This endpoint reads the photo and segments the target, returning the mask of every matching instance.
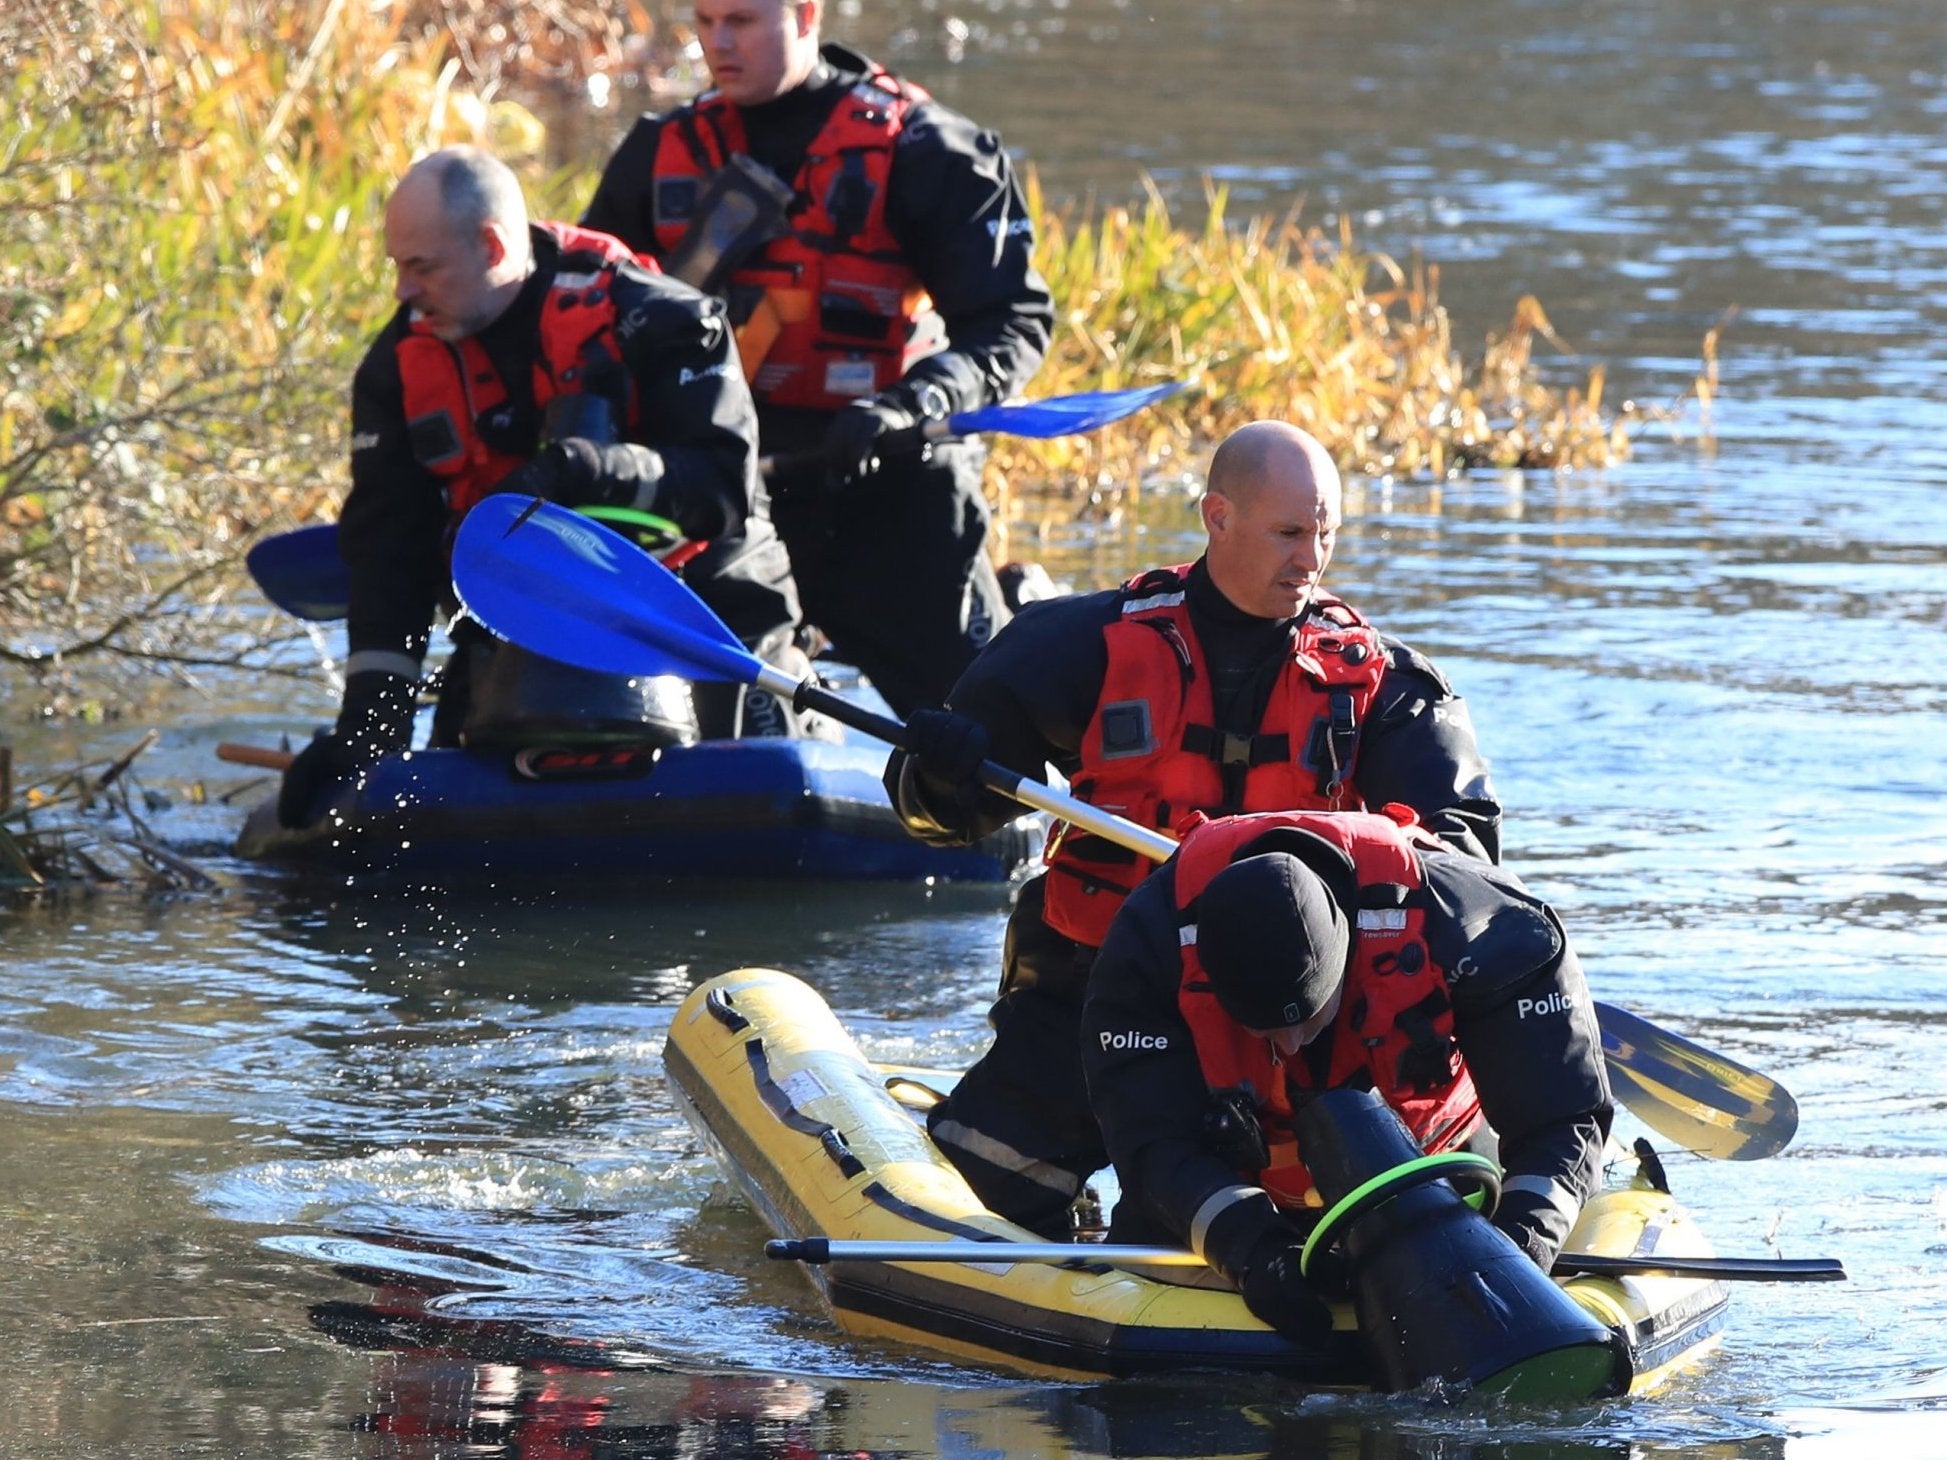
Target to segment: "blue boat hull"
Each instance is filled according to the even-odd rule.
[[[297,833],[278,826],[273,804],[258,806],[247,820],[235,848],[240,856],[386,880],[464,871],[595,877],[675,877],[1005,881],[1037,853],[1040,831],[1027,817],[968,848],[935,848],[911,838],[898,820],[881,782],[884,749],[814,740],[754,739],[669,747],[643,773],[528,779],[507,751],[426,750],[386,759],[322,821]]]

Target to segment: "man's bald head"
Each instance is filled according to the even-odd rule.
[[[1259,617],[1282,619],[1302,613],[1329,561],[1341,519],[1341,485],[1337,468],[1324,446],[1308,433],[1285,422],[1258,421],[1237,429],[1216,448],[1209,471],[1201,511],[1209,537],[1205,563],[1215,585],[1236,607]]]
[[[444,148],[419,160],[406,173],[388,201],[385,216],[386,248],[398,271],[396,294],[438,338],[453,340],[477,333],[504,313],[533,267],[526,206],[518,180],[506,165],[477,147]]]
[[[1207,477],[1207,491],[1228,497],[1234,504],[1248,501],[1265,481],[1301,478],[1321,485],[1329,482],[1329,490],[1337,492],[1340,484],[1336,465],[1323,445],[1309,433],[1286,422],[1267,420],[1248,423],[1228,435],[1213,454]]]

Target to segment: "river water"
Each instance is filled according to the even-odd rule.
[[[1947,420],[1934,353],[1947,274],[1947,57],[1933,0],[1898,3],[1263,0],[988,0],[956,11],[970,32],[964,61],[947,62],[941,5],[839,7],[836,22],[1032,155],[1052,196],[1135,197],[1144,170],[1192,210],[1207,172],[1231,186],[1234,209],[1351,217],[1363,245],[1434,261],[1467,346],[1533,291],[1573,350],[1560,379],[1607,362],[1611,390],[1658,408],[1682,402],[1704,333],[1729,310],[1719,401],[1640,429],[1633,461],[1600,475],[1357,485],[1334,586],[1436,658],[1467,696],[1509,812],[1508,860],[1563,911],[1600,994],[1764,1069],[1797,1094],[1803,1125],[1787,1154],[1756,1166],[1670,1157],[1671,1180],[1725,1253],[1843,1256],[1849,1284],[1740,1287],[1721,1352],[1653,1397],[1559,1412],[1294,1393],[1257,1381],[1037,1384],[839,1338],[796,1274],[764,1266],[757,1220],[722,1197],[662,1086],[659,1046],[675,1001],[700,977],[752,962],[787,967],[819,985],[872,1051],[946,1065],[974,1056],[998,958],[1004,891],[979,888],[645,887],[634,900],[482,897],[449,887],[382,901],[210,856],[240,819],[235,803],[189,804],[184,787],[237,788],[213,743],[304,731],[329,699],[246,682],[164,697],[144,784],[175,799],[155,824],[223,880],[221,896],[78,898],[0,915],[0,1453],[8,1456],[1321,1455],[1370,1457],[1947,1455],[1947,1033],[1929,961],[1947,937]],[[1088,585],[1195,550],[1187,499],[1111,534],[1042,548],[1057,572]],[[16,686],[4,731],[29,769],[124,747],[131,726],[33,725]]]

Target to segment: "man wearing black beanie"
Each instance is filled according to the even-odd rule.
[[[1447,849],[1415,827],[1372,813],[1289,812],[1222,818],[1193,828],[1174,857],[1134,891],[1114,920],[1090,977],[1083,1012],[1083,1057],[1092,1106],[1122,1187],[1112,1240],[1188,1244],[1235,1284],[1258,1317],[1300,1341],[1322,1338],[1330,1313],[1299,1271],[1299,1253],[1318,1212],[1292,1127],[1295,1109],[1325,1088],[1371,1088],[1391,1106],[1426,1151],[1495,1148],[1505,1173],[1495,1223],[1546,1272],[1596,1183],[1613,1112],[1593,1004],[1557,917],[1505,870]]]

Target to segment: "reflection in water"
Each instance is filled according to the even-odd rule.
[[[895,1379],[846,1381],[750,1372],[688,1372],[688,1366],[594,1344],[558,1340],[514,1324],[455,1317],[441,1309],[452,1289],[360,1268],[340,1268],[342,1275],[375,1286],[369,1300],[315,1303],[310,1322],[335,1341],[374,1354],[365,1406],[348,1427],[371,1442],[353,1453],[422,1460],[468,1455],[508,1460],[661,1460],[665,1457],[751,1457],[755,1460],[812,1460],[816,1457],[948,1456],[1000,1460],[1022,1457],[1223,1457],[1304,1456],[1330,1460],[1618,1460],[1643,1452],[1625,1440],[1602,1438],[1589,1416],[1426,1401],[1323,1395],[1298,1400],[1271,1381],[1212,1376],[1074,1385],[977,1384],[952,1387]],[[1783,1457],[1784,1441],[1750,1431],[1710,1435],[1710,1424],[1666,1424],[1666,1436],[1692,1457]]]

